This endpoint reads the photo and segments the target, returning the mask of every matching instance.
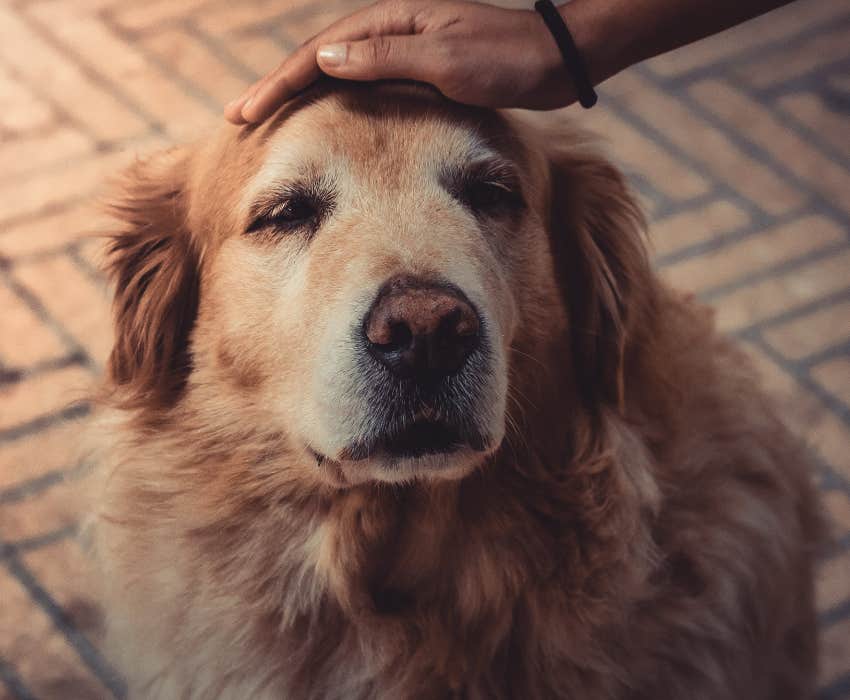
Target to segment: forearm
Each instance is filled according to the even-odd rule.
[[[597,83],[634,64],[719,32],[790,2],[792,0],[575,0],[558,7],[585,58],[593,82]]]

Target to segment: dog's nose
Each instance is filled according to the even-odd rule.
[[[454,288],[410,277],[398,277],[389,281],[381,290],[366,317],[364,331],[370,353],[397,376],[413,378],[419,381],[435,381],[458,371],[479,343],[480,322],[477,313],[463,293]]]

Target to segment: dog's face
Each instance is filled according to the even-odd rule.
[[[424,90],[393,86],[378,89],[336,88],[288,106],[275,120],[254,131],[227,129],[218,140],[152,162],[134,173],[121,214],[132,226],[113,241],[112,264],[117,283],[118,339],[111,361],[112,377],[139,409],[161,411],[187,400],[219,419],[248,422],[283,435],[305,477],[336,484],[464,476],[498,450],[505,437],[519,364],[550,365],[553,348],[563,348],[565,364],[590,354],[580,372],[615,372],[601,366],[608,350],[595,339],[564,344],[570,319],[590,334],[623,332],[621,292],[610,268],[618,246],[599,246],[593,227],[633,228],[633,211],[614,172],[600,161],[576,159],[563,187],[576,244],[559,254],[551,241],[553,172],[539,136],[497,114],[453,106]],[[557,282],[556,256],[591,257],[575,269],[572,280],[588,298],[572,305]],[[588,201],[576,184],[601,197],[604,179],[608,201]]]

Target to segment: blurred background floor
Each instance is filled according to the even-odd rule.
[[[304,39],[353,6],[349,3],[267,0],[0,0],[0,698],[110,698],[121,694],[121,684],[101,656],[97,608],[85,589],[83,554],[73,537],[78,518],[65,499],[73,469],[75,426],[66,419],[85,416],[86,405],[69,404],[98,373],[110,345],[108,294],[97,266],[98,244],[84,236],[102,225],[90,203],[105,179],[138,154],[194,137],[218,120],[222,105]],[[850,698],[850,0],[803,0],[735,30],[628,71],[602,88],[600,106],[587,114],[576,108],[566,113],[607,138],[609,151],[628,173],[650,216],[657,264],[667,278],[716,306],[718,325],[746,346],[793,428],[810,442],[819,459],[824,503],[834,522],[839,545],[822,564],[818,588],[823,644],[821,699]]]

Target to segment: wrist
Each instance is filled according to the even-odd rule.
[[[527,28],[515,32],[522,38],[523,46],[521,53],[530,68],[525,74],[528,78],[526,91],[518,96],[516,106],[534,109],[552,109],[569,105],[577,101],[577,76],[572,74],[559,47],[557,39],[537,10],[519,10],[514,16]],[[556,8],[567,27],[582,61],[589,81],[594,87],[626,66],[618,64],[618,59],[623,55],[615,38],[610,33],[616,21],[611,22],[600,8],[608,3],[603,0],[573,0]]]
[[[616,18],[605,12],[605,2],[582,0],[573,0],[558,7],[558,11],[567,26],[582,57],[591,83],[595,86],[622,70],[627,64],[622,61],[625,53],[617,27]]]

